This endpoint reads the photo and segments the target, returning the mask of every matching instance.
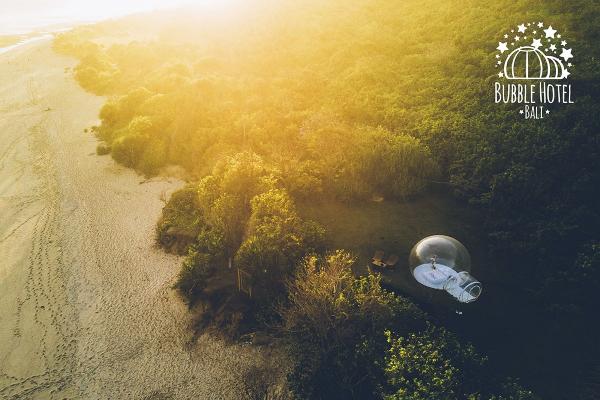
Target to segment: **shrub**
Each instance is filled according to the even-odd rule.
[[[166,165],[166,147],[163,141],[156,140],[148,143],[147,147],[141,156],[140,160],[138,164],[138,169],[146,175],[151,176],[157,174],[162,167]]]
[[[442,400],[468,399],[515,400],[532,400],[536,397],[529,391],[524,389],[513,380],[499,381],[485,369],[487,360],[476,352],[472,345],[460,343],[457,338],[443,328],[437,328],[430,325],[426,330],[401,337],[397,337],[388,331],[386,335],[389,343],[384,367],[387,380],[387,385],[384,396],[385,400],[427,400],[431,399]]]
[[[111,152],[111,148],[109,145],[102,143],[100,144],[98,144],[96,148],[96,154],[102,156],[100,155],[105,155],[110,153]]]
[[[305,255],[316,250],[321,246],[324,230],[315,223],[303,221],[297,214],[294,203],[285,190],[281,189],[274,189],[254,197],[251,202],[252,211],[247,226],[246,237],[236,254],[236,263],[254,275],[252,279],[258,294],[262,293],[267,301],[283,289],[283,280],[292,272],[294,267],[301,259]]]
[[[199,252],[193,245],[189,250],[178,276],[175,286],[183,293],[192,304],[202,292],[207,284],[207,280],[214,274],[215,269],[212,263],[212,257],[205,253]]]
[[[197,238],[200,228],[200,213],[196,193],[195,186],[189,185],[173,193],[168,201],[162,211],[162,215],[157,225],[156,231],[158,242],[166,248],[170,248],[176,238],[169,234],[169,230],[173,228],[176,232],[193,239]]]
[[[386,400],[426,400],[434,398],[441,400],[453,400],[459,398],[467,398],[471,395],[475,395],[477,391],[470,383],[469,375],[473,376],[482,367],[484,360],[476,354],[472,346],[463,346],[451,335],[444,330],[431,327],[422,333],[413,333],[404,338],[394,338],[391,333],[387,332],[388,341],[390,345],[386,359],[385,372],[392,391],[389,395],[385,396]]]
[[[382,289],[379,276],[371,274],[356,279],[351,269],[354,259],[349,253],[338,251],[323,258],[312,256],[305,258],[294,277],[288,284],[288,303],[281,310],[282,332],[290,340],[290,350],[296,363],[289,379],[291,387],[299,398],[316,398],[339,399],[376,397],[377,388],[385,380],[379,363],[383,360],[387,346],[384,331],[392,328],[404,332],[415,331],[423,326],[424,314],[413,304]]]
[[[119,138],[112,143],[112,156],[114,160],[126,166],[135,168],[140,160],[145,149],[148,140],[147,137],[136,135],[127,135]]]

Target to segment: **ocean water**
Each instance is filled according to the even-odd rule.
[[[0,36],[4,36],[23,35],[23,38],[18,42],[14,44],[0,48],[0,54],[2,54],[24,45],[38,41],[51,39],[53,33],[67,30],[78,24],[82,23],[87,21],[69,21],[65,19],[43,17],[35,18],[23,19],[0,17]]]
[[[189,3],[216,3],[223,0],[84,0],[0,0],[0,36],[25,35],[23,39],[27,40],[45,37],[44,35],[70,29],[75,26],[123,16],[135,13],[154,11]],[[0,53],[8,51],[16,46],[0,47]]]
[[[47,17],[43,16],[35,17],[31,16],[26,18],[0,16],[0,35],[20,35],[29,34],[33,32],[50,32],[71,27],[77,24],[89,22],[95,22],[92,20],[76,20],[65,17]]]
[[[78,18],[63,16],[35,16],[31,15],[23,16],[12,16],[0,15],[0,36],[9,36],[22,35],[23,37],[18,43],[3,47],[0,47],[0,55],[14,49],[32,42],[51,39],[54,33],[68,30],[78,25],[96,22],[102,18]]]
[[[219,3],[226,0],[0,0],[0,35],[23,34],[49,27],[85,23],[96,22],[100,20],[118,17],[134,13],[145,12],[174,7],[185,4]]]

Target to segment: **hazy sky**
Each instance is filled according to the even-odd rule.
[[[12,30],[27,30],[28,28],[57,22],[89,20],[96,20],[130,13],[191,3],[217,3],[219,0],[0,0],[0,33],[5,33]]]

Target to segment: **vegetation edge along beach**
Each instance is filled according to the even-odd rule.
[[[235,341],[252,336],[287,349],[292,360],[285,393],[300,398],[477,399],[537,399],[529,387],[547,399],[586,391],[597,370],[596,323],[590,321],[599,303],[595,293],[600,287],[597,186],[598,128],[598,48],[593,46],[600,10],[593,2],[496,2],[409,1],[399,4],[375,0],[362,0],[351,5],[340,1],[271,4],[248,7],[222,19],[208,15],[171,22],[169,14],[136,16],[79,28],[57,36],[53,48],[80,61],[73,74],[83,89],[108,98],[100,112],[100,125],[90,128],[100,141],[97,152],[146,176],[165,174],[184,178],[187,184],[167,201],[157,225],[157,242],[168,251],[185,255],[175,286],[197,317],[197,331],[211,331]],[[552,120],[516,122],[514,108],[493,103],[489,68],[494,54],[489,42],[511,21],[525,17],[560,24],[574,39],[574,47],[581,56],[572,80],[577,103],[553,111]],[[467,310],[471,319],[452,319],[409,290],[386,281],[385,275],[362,268],[377,246],[411,248],[415,237],[437,227],[464,233],[475,248],[482,274],[490,279],[490,296]],[[387,216],[372,208],[418,214],[416,226],[386,225]],[[351,218],[341,221],[321,210],[344,211]],[[554,373],[580,385],[547,382]]]

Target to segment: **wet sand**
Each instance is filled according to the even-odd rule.
[[[164,253],[153,244],[154,226],[163,204],[160,198],[181,186],[181,182],[164,178],[147,181],[130,170],[116,165],[109,156],[95,156],[96,139],[82,130],[98,123],[97,116],[104,99],[84,92],[64,68],[75,66],[75,60],[54,54],[48,40],[26,45],[0,56],[0,263],[0,399],[242,399],[240,378],[246,369],[266,356],[263,350],[245,346],[229,346],[207,335],[193,341],[189,311],[171,288],[180,264],[179,258]]]

